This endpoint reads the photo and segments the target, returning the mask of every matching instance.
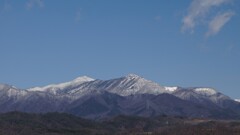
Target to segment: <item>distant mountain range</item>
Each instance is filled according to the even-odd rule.
[[[28,89],[19,89],[13,86],[5,84],[0,84],[0,112],[18,111],[39,113],[54,112],[64,112],[87,118],[96,119],[101,119],[122,114],[125,115],[132,115],[150,117],[161,115],[183,116],[190,117],[216,118],[221,119],[240,119],[240,103],[221,93],[212,88],[194,87],[190,88],[176,87],[169,87],[163,86],[134,74],[130,74],[116,79],[106,80],[92,79],[92,78],[85,76],[77,78],[74,80],[66,83],[54,84],[42,87],[36,87]]]

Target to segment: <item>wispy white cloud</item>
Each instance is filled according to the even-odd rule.
[[[37,6],[41,8],[44,7],[44,3],[43,0],[28,0],[26,4],[26,8],[28,9],[32,9],[33,7]]]
[[[221,29],[231,18],[235,13],[231,11],[230,11],[223,13],[216,16],[209,22],[208,31],[206,34],[207,37],[217,34]]]
[[[194,31],[194,29],[195,27],[203,22],[204,22],[205,17],[207,16],[209,12],[212,8],[217,7],[225,3],[228,3],[232,0],[193,0],[189,7],[187,15],[182,19],[182,23],[183,23],[181,30],[183,32],[190,31],[192,34]]]

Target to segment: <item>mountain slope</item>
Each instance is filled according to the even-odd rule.
[[[53,84],[42,87],[36,87],[24,90],[16,88],[16,87],[4,84],[0,85],[0,112],[5,112],[19,110],[17,111],[42,113],[51,112],[67,112],[76,115],[88,118],[100,119],[105,117],[109,117],[121,114],[130,115],[146,116],[148,117],[163,114],[196,117],[230,118],[239,118],[240,114],[240,103],[235,101],[211,88],[196,87],[194,88],[168,87],[162,86],[139,76],[132,74],[127,75],[127,76],[114,79],[106,80],[93,79],[86,76],[80,77],[69,82],[57,84]]]
[[[62,83],[58,84],[53,84],[42,87],[34,87],[26,90],[31,91],[35,91],[50,92],[54,94],[57,94],[58,92],[60,93],[65,90],[67,89],[71,89],[80,85],[86,82],[90,82],[95,80],[91,78],[86,76],[81,76],[83,77],[79,77],[69,82]]]
[[[158,84],[153,82],[145,79],[137,75],[133,74],[131,74],[127,75],[127,76],[115,79],[104,81],[100,82],[97,86],[97,87],[99,90],[103,90],[123,96],[128,96],[134,94],[152,94],[156,95],[158,94],[170,92],[163,87]]]

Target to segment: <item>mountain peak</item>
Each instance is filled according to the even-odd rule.
[[[201,87],[203,88],[195,88],[194,91],[200,94],[202,94],[213,95],[217,93],[217,91],[215,89],[211,88],[207,88]]]
[[[12,87],[11,86],[6,84],[0,84],[0,90],[8,88]]]
[[[178,87],[165,87],[166,90],[170,92],[174,92],[177,91]]]
[[[125,77],[127,78],[134,79],[139,78],[143,78],[135,74],[130,73],[132,74],[129,74]]]
[[[81,76],[79,77],[75,79],[74,78],[74,82],[84,82],[87,81],[85,82],[89,81],[93,81],[96,80],[92,78],[87,76]]]
[[[240,99],[235,99],[233,100],[240,103]]]
[[[0,90],[14,88],[12,89],[17,89],[15,86],[6,84],[0,84]]]
[[[96,80],[87,76],[82,76],[80,77],[79,77],[71,81],[57,84],[52,84],[42,87],[34,87],[27,90],[30,91],[47,91],[49,90],[54,92],[54,93],[58,90],[62,90],[68,87],[79,85],[79,84],[92,81]]]
[[[162,93],[167,92],[164,87],[163,87],[156,83],[139,76],[135,74],[127,74],[129,75],[120,78],[109,80],[100,85],[104,87],[99,88],[104,90],[106,90],[111,93],[115,93],[122,96],[127,96],[137,94],[152,94],[156,95]]]

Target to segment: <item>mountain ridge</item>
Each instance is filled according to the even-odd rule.
[[[190,87],[190,88],[162,86],[154,82],[134,74],[129,74],[129,75],[113,79],[106,80],[94,79],[86,76],[80,77],[68,82],[56,84],[51,84],[46,86],[27,89],[19,89],[13,86],[5,84],[0,84],[0,112],[7,112],[16,110],[26,112],[52,112],[54,111],[71,113],[75,115],[93,119],[118,115],[122,114],[142,116],[154,116],[167,113],[173,115],[178,115],[194,117],[235,118],[240,116],[240,103],[221,93],[212,88],[202,87]]]

